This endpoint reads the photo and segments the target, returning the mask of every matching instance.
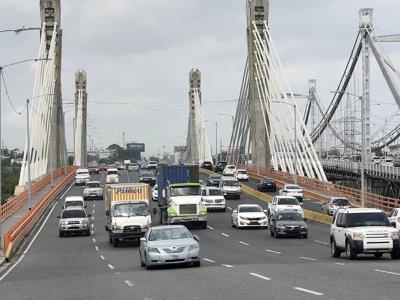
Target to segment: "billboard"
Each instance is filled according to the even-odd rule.
[[[143,143],[127,143],[127,150],[132,150],[142,152],[146,151],[145,150],[145,144]]]

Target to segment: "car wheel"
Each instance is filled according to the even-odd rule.
[[[59,237],[64,237],[64,233],[60,232],[59,233]]]
[[[141,253],[139,250],[140,258],[140,265],[141,267],[145,267],[147,265],[143,262],[142,258]]]
[[[193,262],[193,267],[200,267],[201,266],[201,262],[199,261],[195,261],[197,262]]]
[[[145,266],[146,270],[151,270],[152,269],[152,265],[151,267],[147,262],[147,257],[145,254]]]
[[[232,227],[235,227],[235,225],[232,217],[231,221],[232,223]]]
[[[383,255],[383,253],[374,253],[374,257],[377,258],[381,258]]]
[[[308,237],[308,234],[304,234],[302,237],[305,239],[309,238]]]
[[[332,237],[331,242],[331,246],[330,244],[331,252],[332,257],[340,257],[341,252],[340,251],[336,245],[336,243],[334,239]]]
[[[400,249],[396,248],[398,249],[393,249],[391,253],[391,258],[394,259],[399,259],[400,257]]]
[[[270,228],[270,236],[274,236],[274,232],[271,226]]]
[[[354,260],[357,256],[357,255],[354,249],[350,244],[349,242],[346,242],[346,257],[350,260]]]
[[[117,248],[118,246],[118,241],[119,243],[118,239],[114,238],[116,239],[112,239],[112,243],[114,248]]]

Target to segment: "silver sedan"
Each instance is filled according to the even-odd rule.
[[[196,235],[192,235],[186,227],[182,225],[170,225],[168,226],[163,226],[153,227],[149,229],[144,237],[140,239],[141,243],[139,249],[141,266],[150,269],[155,266],[174,264],[190,264],[196,267],[200,266],[199,244],[198,243],[199,239]]]

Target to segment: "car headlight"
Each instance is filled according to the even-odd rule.
[[[155,253],[160,253],[160,250],[159,252],[158,248],[149,247],[147,248],[148,252]]]
[[[61,220],[60,223],[60,225],[66,225],[67,223],[67,221],[63,220]]]
[[[361,232],[353,232],[352,235],[352,239],[355,240],[362,240],[364,238],[364,234]]]
[[[82,224],[88,224],[88,220],[82,220]]]
[[[201,206],[199,210],[199,214],[202,215],[206,215],[207,213],[207,208],[205,206]]]
[[[285,227],[285,226],[280,225],[276,227],[278,228],[276,229],[283,229],[284,231]]]
[[[400,236],[399,231],[394,231],[393,233],[392,231],[390,235],[392,239],[399,239]]]
[[[199,248],[199,245],[197,244],[193,244],[189,247],[188,251],[194,250]]]
[[[122,231],[123,229],[123,227],[121,226],[116,225],[112,225],[112,230],[115,231]]]
[[[307,226],[305,225],[301,225],[301,229],[307,229]]]

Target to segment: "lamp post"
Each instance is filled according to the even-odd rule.
[[[47,60],[47,58],[37,58],[33,59],[27,59],[15,62],[1,66],[0,64],[0,112],[2,111],[1,106],[2,101],[1,96],[2,91],[1,91],[3,76],[3,69],[20,64],[27,62],[34,62],[42,60]],[[2,142],[1,144],[2,137],[2,133],[1,135],[2,130],[1,121],[2,121],[1,116],[1,112],[0,115],[0,212],[2,209],[2,191],[1,187],[2,177],[2,166],[1,168],[2,160]],[[1,240],[2,234],[2,224],[0,221],[0,250],[4,249],[3,248],[3,245]]]

